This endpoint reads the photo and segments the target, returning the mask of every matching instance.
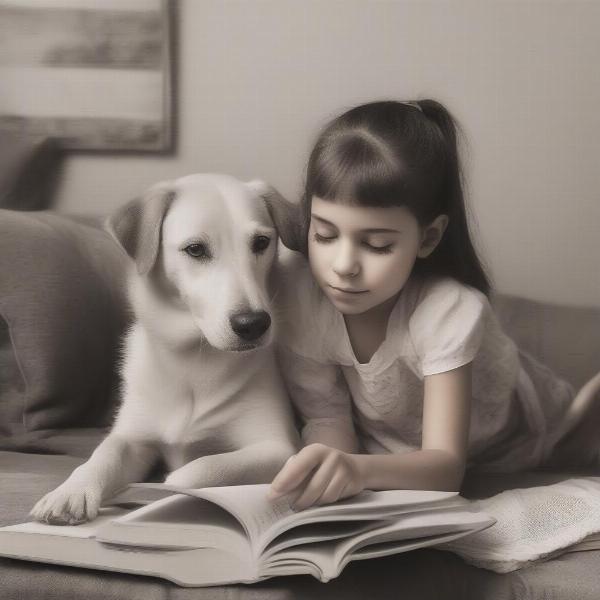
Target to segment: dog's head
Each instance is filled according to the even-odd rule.
[[[155,185],[142,197],[127,204],[107,219],[107,229],[135,262],[139,277],[143,279],[151,293],[174,308],[187,312],[198,331],[198,339],[205,338],[212,347],[227,351],[249,350],[269,344],[273,339],[271,274],[275,266],[278,236],[289,249],[303,251],[305,242],[297,205],[287,201],[271,186],[258,180],[245,183],[227,175],[199,174]]]

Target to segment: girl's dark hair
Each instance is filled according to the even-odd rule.
[[[489,295],[490,282],[471,241],[467,220],[457,142],[457,123],[445,107],[437,101],[427,99],[416,102],[381,101],[365,104],[349,110],[326,125],[316,141],[307,166],[305,187],[301,207],[306,225],[310,219],[312,196],[327,200],[372,207],[406,206],[422,226],[426,226],[442,213],[449,216],[449,224],[438,247],[425,259],[417,258],[412,275],[424,276],[429,275],[450,276]]]

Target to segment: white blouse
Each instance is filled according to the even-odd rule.
[[[557,426],[574,395],[572,387],[517,347],[503,331],[485,295],[448,277],[421,281],[409,280],[401,292],[389,318],[385,339],[367,363],[360,363],[355,357],[343,318],[313,280],[306,258],[296,253],[289,253],[284,260],[284,271],[278,297],[281,302],[281,317],[278,354],[286,386],[303,424],[303,438],[316,427],[343,427],[356,432],[363,451],[370,453],[394,453],[421,448],[424,377],[447,371],[472,362],[472,399],[469,444],[469,463],[491,470],[514,470],[537,466],[549,450],[548,434]]]

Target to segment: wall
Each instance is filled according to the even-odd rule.
[[[600,305],[599,227],[600,223],[600,69],[596,66],[600,55],[600,2],[481,1],[255,0],[182,0],[179,4],[179,148],[173,157],[123,156],[74,156],[68,161],[58,209],[86,213],[108,212],[156,181],[198,171],[227,172],[246,180],[260,175],[290,197],[298,197],[310,144],[321,124],[353,104],[384,98],[405,99],[431,97],[444,101],[462,124],[468,141],[464,156],[469,185],[469,198],[481,248],[498,290],[548,301]]]

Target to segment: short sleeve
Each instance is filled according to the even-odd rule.
[[[424,293],[409,320],[409,331],[423,377],[452,370],[473,361],[481,345],[489,309],[487,298],[479,291],[449,278],[444,278],[434,283]]]

